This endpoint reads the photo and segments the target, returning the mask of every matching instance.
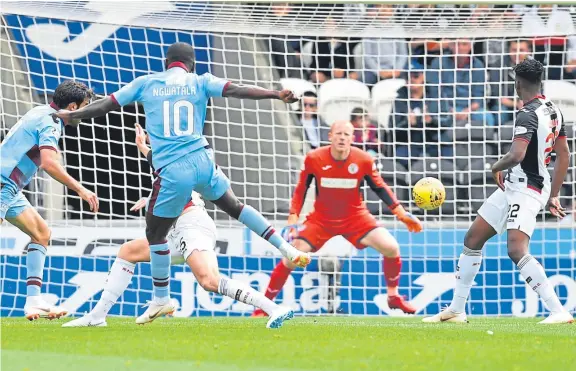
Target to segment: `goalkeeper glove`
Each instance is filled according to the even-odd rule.
[[[419,219],[410,213],[406,212],[402,205],[399,205],[393,209],[392,212],[398,219],[406,225],[407,229],[411,232],[422,232],[422,225]]]

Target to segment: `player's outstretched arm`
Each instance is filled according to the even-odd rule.
[[[88,190],[66,172],[63,166],[59,163],[58,154],[54,149],[41,149],[40,152],[41,161],[40,168],[45,171],[53,178],[78,194],[82,199],[89,203],[91,211],[97,213],[99,206],[99,202],[96,194]]]
[[[73,111],[61,110],[55,113],[54,115],[69,122],[74,122],[74,120],[91,119],[89,118],[99,117],[104,115],[111,111],[115,110],[121,107],[115,99],[108,95],[107,97],[90,104],[80,109]]]
[[[559,136],[556,140],[554,146],[554,150],[556,153],[556,159],[554,165],[554,170],[552,178],[551,191],[550,198],[548,202],[548,207],[553,215],[557,217],[563,218],[566,214],[563,207],[561,205],[558,198],[559,193],[567,173],[570,161],[570,151],[566,136]]]
[[[242,86],[231,83],[230,82],[223,93],[223,97],[230,97],[242,99],[260,100],[265,99],[276,99],[281,100],[286,103],[293,103],[298,101],[293,92],[286,89],[279,91],[266,89],[256,86]]]

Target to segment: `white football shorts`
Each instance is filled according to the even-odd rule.
[[[193,206],[191,210],[179,217],[177,221],[168,234],[167,238],[171,254],[171,260],[172,264],[183,264],[194,250],[203,251],[214,251],[216,245],[217,235],[216,227],[214,222],[203,207],[199,206]]]
[[[503,234],[506,230],[515,229],[519,230],[531,237],[536,225],[537,217],[542,209],[542,205],[540,200],[525,193],[509,190],[504,191],[497,189],[484,203],[478,211],[478,214],[490,224],[498,234]]]

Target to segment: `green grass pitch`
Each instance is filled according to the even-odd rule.
[[[109,318],[108,328],[60,328],[65,320],[29,322],[22,318],[2,318],[1,323],[1,369],[8,371],[58,371],[127,370],[141,371],[196,370],[208,371],[227,370],[275,371],[282,370],[394,370],[473,371],[477,370],[560,371],[576,370],[576,325],[541,326],[536,324],[537,319],[487,318],[473,318],[469,324],[422,324],[419,318],[297,317],[278,330],[265,329],[265,319],[240,318],[221,318],[161,319],[145,326],[136,326],[132,318]]]

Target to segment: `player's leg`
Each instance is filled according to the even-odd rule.
[[[105,320],[109,312],[130,284],[134,273],[135,267],[137,263],[150,261],[150,251],[148,242],[146,238],[141,238],[124,243],[120,248],[116,258],[111,267],[100,298],[91,312],[84,316],[64,324],[63,327],[75,327],[108,326]],[[178,248],[178,243],[174,244],[173,241],[170,241],[171,265],[177,265],[185,262]]]
[[[500,231],[502,222],[497,224],[489,222],[479,212],[473,223],[467,232],[464,239],[464,246],[457,265],[456,280],[456,284],[452,301],[449,308],[456,313],[464,313],[466,303],[476,276],[480,269],[482,261],[482,250],[486,242],[495,235],[497,234],[496,229]],[[504,219],[506,214],[504,213]]]
[[[136,319],[136,324],[142,324],[150,322],[164,315],[173,313],[176,309],[170,299],[170,288],[169,284],[170,278],[170,265],[171,259],[169,247],[166,237],[170,228],[178,218],[155,216],[149,210],[146,215],[146,237],[149,247],[149,256],[153,286],[153,297],[146,311]]]
[[[153,186],[153,191],[149,201],[146,216],[146,237],[148,241],[150,250],[150,261],[153,284],[153,298],[147,310],[135,320],[137,324],[143,324],[151,321],[163,315],[174,312],[175,308],[169,297],[170,289],[170,270],[171,256],[167,236],[173,225],[181,214],[186,204],[190,201],[192,192],[195,186],[197,177],[197,168],[195,162],[196,153],[192,155],[172,163],[167,167],[161,170]]]
[[[540,203],[530,196],[516,192],[507,192],[507,198],[510,206],[510,211],[507,222],[508,236],[508,254],[511,259],[517,266],[526,282],[540,297],[545,304],[547,308],[551,313],[549,317],[540,323],[546,324],[563,323],[572,323],[574,320],[570,314],[562,305],[541,264],[529,252],[529,246],[530,238],[536,225],[536,219],[541,209]]]
[[[213,250],[209,251],[203,251],[195,249],[186,260],[201,287],[207,291],[217,293],[256,307],[270,314],[270,318],[267,327],[272,328],[276,328],[281,327],[284,321],[293,318],[294,313],[290,308],[282,307],[278,305],[250,286],[242,282],[224,276],[219,273],[217,258]],[[194,246],[205,246],[207,245],[198,243]]]
[[[44,268],[47,250],[49,244],[51,232],[47,224],[37,211],[32,207],[23,194],[19,192],[11,204],[5,215],[7,221],[14,225],[30,237],[31,240],[27,247],[26,265],[27,277],[27,297],[24,309],[26,318],[33,320],[42,317],[52,319],[61,317],[67,314],[67,310],[61,307],[50,305],[41,299],[40,295]]]
[[[303,253],[284,240],[278,232],[274,229],[266,218],[259,212],[251,206],[241,203],[229,187],[228,190],[220,197],[212,202],[232,217],[236,219],[245,225],[254,232],[277,248],[281,252],[283,256],[292,261],[296,265],[300,267],[304,267],[309,264],[310,260],[309,255]]]
[[[430,317],[424,318],[423,322],[467,322],[467,318],[465,312],[465,308],[468,297],[475,278],[480,269],[482,261],[482,250],[486,242],[495,235],[503,232],[506,225],[506,220],[508,213],[508,204],[504,192],[498,189],[489,197],[478,211],[478,214],[465,236],[463,249],[458,261],[456,275],[456,283],[453,298],[449,307],[434,316]]]
[[[382,267],[387,287],[388,305],[391,309],[399,309],[406,313],[414,314],[417,310],[401,296],[399,295],[398,288],[402,264],[398,242],[387,230],[381,227],[377,227],[374,220],[374,226],[369,228],[369,232],[364,232],[363,236],[358,239],[356,236],[351,238],[354,243],[357,247],[369,246],[373,248],[383,255]],[[362,225],[370,226],[371,222],[367,221]]]
[[[146,262],[150,260],[150,252],[147,239],[141,238],[124,243],[120,248],[117,257],[111,267],[102,292],[100,299],[90,313],[82,317],[64,324],[63,327],[81,327],[94,326],[98,327],[107,326],[106,318],[110,310],[127,288],[131,282],[134,272],[135,267],[138,262]]]
[[[285,257],[294,262],[299,266],[303,267],[310,263],[310,258],[308,254],[304,254],[296,249],[282,238],[280,234],[274,229],[264,216],[252,207],[244,204],[237,198],[230,187],[230,181],[222,171],[214,163],[207,152],[205,153],[200,164],[204,170],[204,179],[198,182],[200,186],[196,189],[205,199],[212,202],[223,211],[245,225],[255,233],[266,240],[277,248]]]
[[[333,236],[326,231],[321,225],[311,220],[306,220],[302,229],[292,243],[294,247],[300,251],[307,253],[316,251],[322,247]],[[291,273],[297,267],[293,262],[283,257],[280,262],[275,267],[271,274],[269,283],[265,292],[266,297],[273,300],[282,289]],[[262,310],[256,310],[252,316],[257,317],[264,316],[266,313]]]
[[[480,269],[482,261],[482,248],[488,240],[497,234],[496,230],[500,231],[500,227],[489,223],[484,217],[478,214],[467,233],[464,240],[464,247],[458,261],[455,277],[456,283],[452,300],[450,305],[439,313],[433,316],[424,318],[423,322],[467,322],[465,310],[466,303],[476,276]]]

